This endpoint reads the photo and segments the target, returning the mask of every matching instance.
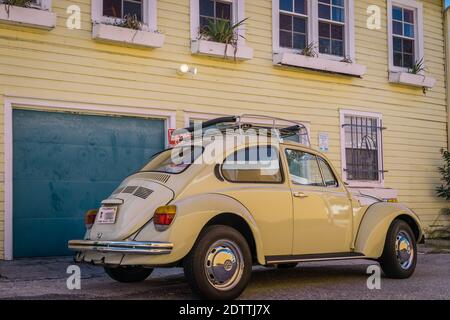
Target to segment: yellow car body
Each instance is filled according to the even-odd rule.
[[[423,233],[419,218],[412,210],[402,204],[372,199],[371,204],[361,204],[358,198],[351,194],[324,154],[298,143],[283,141],[277,147],[283,179],[278,183],[239,183],[227,181],[221,173],[221,166],[216,164],[193,164],[186,170],[178,174],[151,172],[139,172],[127,178],[113,195],[102,202],[102,206],[118,206],[117,221],[113,224],[95,224],[87,231],[84,240],[71,240],[68,247],[77,252],[76,261],[109,266],[138,266],[155,267],[179,265],[189,253],[205,227],[213,224],[230,225],[242,233],[251,248],[254,262],[261,265],[281,264],[293,262],[358,258],[377,259],[382,255],[388,230],[394,220],[403,219],[411,228],[417,242],[422,239]],[[296,184],[290,179],[285,150],[296,150],[320,157],[326,161],[337,180],[337,186],[305,186]],[[170,204],[176,206],[176,216],[170,227],[162,231],[158,231],[152,221],[153,214],[158,207]],[[153,192],[148,198],[142,199],[124,191],[131,186],[148,188]],[[245,143],[225,152],[225,157],[242,148],[246,148],[252,145]],[[205,152],[211,147],[211,143],[205,146]]]

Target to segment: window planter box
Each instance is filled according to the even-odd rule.
[[[275,65],[279,65],[297,67],[311,70],[334,73],[339,74],[352,76],[357,77],[361,77],[365,74],[366,70],[365,66],[354,63],[349,63],[326,59],[313,57],[308,57],[300,54],[290,53],[279,53],[274,55],[273,61]]]
[[[191,49],[193,54],[216,57],[224,58],[225,54],[225,44],[221,43],[204,40],[191,40]],[[251,60],[253,57],[253,49],[249,47],[239,45],[235,56],[235,48],[228,44],[226,54],[226,58],[230,60],[234,60],[236,55],[236,60]]]
[[[389,82],[412,86],[417,87],[421,87],[430,88],[434,87],[435,84],[437,80],[431,77],[419,74],[413,74],[405,72],[391,72],[393,71],[389,72]]]
[[[47,11],[33,8],[26,8],[14,6],[9,6],[9,15],[4,4],[0,4],[0,23],[17,25],[49,30],[54,28],[56,24],[56,14],[52,12]]]
[[[131,45],[136,46],[154,48],[159,48],[163,46],[165,37],[163,34],[158,33],[150,31],[136,30],[104,24],[98,23],[93,25],[93,38],[100,41]]]

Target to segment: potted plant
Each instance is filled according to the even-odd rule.
[[[12,24],[49,30],[55,27],[56,23],[56,14],[42,7],[35,5],[32,0],[0,0],[0,23]]]

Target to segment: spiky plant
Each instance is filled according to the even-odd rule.
[[[316,42],[311,42],[304,47],[300,52],[300,54],[301,54],[308,57],[316,57],[318,56],[317,49],[317,45],[314,43]]]
[[[340,61],[342,62],[351,64],[352,62],[353,64],[353,61],[350,56],[346,56]]]
[[[437,196],[443,198],[447,200],[450,200],[450,152],[446,150],[442,149],[441,148],[441,153],[444,163],[441,167],[437,168],[441,175],[441,180],[442,184],[438,187],[436,189]]]
[[[424,59],[423,56],[420,60],[416,60],[412,67],[408,70],[409,73],[414,74],[419,74],[425,71],[426,71],[425,65],[424,63]]]
[[[142,23],[137,17],[137,15],[125,15],[123,19],[116,23],[115,22],[115,26],[131,29],[136,30],[141,30],[142,28]]]
[[[201,28],[199,32],[199,38],[202,39],[226,44],[224,54],[224,58],[227,58],[227,53],[228,45],[230,45],[235,49],[234,54],[235,61],[236,59],[237,48],[239,36],[243,38],[238,32],[238,28],[242,26],[248,18],[246,18],[234,24],[227,20],[220,19],[214,20],[210,20],[207,25]]]
[[[32,0],[2,0],[4,1],[0,1],[1,2],[5,5],[5,8],[8,16],[9,18],[10,8],[11,6],[24,7],[28,7],[32,4]]]

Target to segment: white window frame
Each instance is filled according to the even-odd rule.
[[[377,181],[370,181],[348,180],[347,176],[346,167],[347,163],[346,152],[346,138],[344,125],[346,116],[352,116],[373,118],[377,119],[377,127],[382,127],[382,114],[380,113],[367,112],[344,109],[340,109],[340,131],[341,153],[341,169],[342,177],[343,181],[347,183],[351,187],[384,187],[384,174],[380,171],[379,177]],[[383,142],[381,130],[377,130],[377,136],[378,166],[379,170],[383,170]]]
[[[393,19],[392,14],[392,7],[396,6],[415,11],[414,12],[415,23],[415,27],[414,52],[416,61],[424,57],[424,50],[423,27],[423,4],[417,1],[413,0],[387,0],[387,29],[388,35],[389,67],[389,71],[394,72],[408,72],[408,68],[394,66],[393,51],[393,28],[392,23]]]
[[[143,13],[142,22],[149,30],[153,31],[157,31],[157,0],[143,0]],[[103,0],[92,0],[91,3],[92,7],[91,9],[92,21],[95,23],[113,23],[119,19],[103,16]]]
[[[345,57],[323,54],[320,54],[317,46],[317,51],[319,58],[331,60],[340,61],[347,56],[355,63],[355,38],[354,15],[354,0],[345,0],[345,33],[344,37],[345,51]],[[314,42],[318,47],[319,37],[319,28],[318,5],[318,0],[308,0],[307,11],[308,9],[308,26],[307,24],[308,32],[308,43]],[[279,17],[280,11],[279,4],[279,0],[272,0],[272,20],[273,24],[272,28],[273,34],[273,52],[278,54],[283,52],[292,53],[298,53],[299,50],[295,49],[285,48],[280,47],[279,30]]]
[[[199,0],[190,0],[190,24],[191,40],[197,40],[199,36],[200,22],[200,9]],[[218,0],[222,2],[227,2],[232,4],[232,23],[236,23],[245,19],[245,0]],[[238,46],[245,46],[245,25],[243,25],[238,28]]]

